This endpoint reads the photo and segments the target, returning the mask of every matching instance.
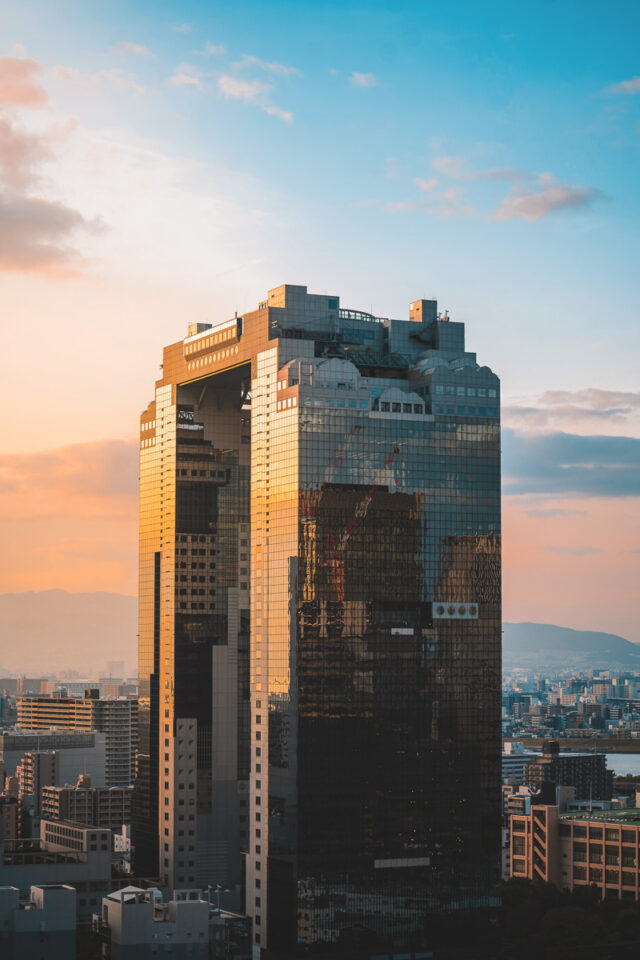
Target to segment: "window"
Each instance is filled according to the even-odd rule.
[[[574,844],[574,860],[582,862],[586,862],[587,856],[586,844]]]

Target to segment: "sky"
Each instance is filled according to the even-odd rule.
[[[0,507],[0,593],[51,589],[136,593],[138,415],[152,397],[163,345],[182,338],[190,322],[222,319],[254,308],[268,290],[286,281],[340,296],[344,306],[407,319],[410,300],[430,296],[467,326],[467,345],[502,378],[504,486],[504,618],[615,632],[640,642],[638,577],[640,564],[640,298],[638,275],[640,228],[640,6],[635,2],[377,2],[373,0],[224,2],[5,2],[0,1],[0,313],[3,347]]]

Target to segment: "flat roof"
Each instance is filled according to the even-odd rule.
[[[560,820],[585,821],[589,821],[593,820],[602,822],[640,824],[640,809],[636,808],[623,808],[619,809],[599,810],[565,813],[560,815]]]

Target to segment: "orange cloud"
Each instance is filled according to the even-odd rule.
[[[0,455],[0,490],[3,494],[4,510],[0,517],[59,515],[61,502],[66,513],[82,519],[97,510],[99,514],[105,511],[112,517],[114,513],[130,515],[137,493],[138,443],[110,440],[66,446],[58,449],[27,454]]]
[[[51,152],[47,136],[33,134],[18,127],[5,118],[0,117],[0,177],[8,187],[19,189],[29,186],[40,179],[37,168],[43,163],[51,159]]]
[[[34,79],[41,69],[39,64],[32,59],[3,56],[0,60],[0,105],[6,105],[30,108],[37,108],[46,106],[48,101],[47,95],[43,87]]]
[[[16,193],[0,194],[0,270],[15,271],[33,271],[54,277],[74,276],[78,273],[83,262],[79,253],[69,242],[72,235],[79,229],[98,231],[102,229],[100,221],[88,221],[77,211],[62,203]]]
[[[21,455],[0,456],[0,489],[3,507],[0,517],[0,536],[5,547],[0,564],[0,592],[58,588],[72,591],[103,590],[135,594],[137,579],[137,503],[138,442],[104,441]]]

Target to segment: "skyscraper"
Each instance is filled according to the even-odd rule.
[[[185,340],[164,349],[163,377],[141,421],[140,707],[141,730],[135,840],[139,853],[165,883],[238,883],[246,857],[246,909],[253,917],[256,956],[264,948],[289,954],[312,947],[353,953],[359,943],[378,951],[423,945],[429,911],[488,904],[500,869],[500,443],[498,378],[465,349],[464,326],[438,314],[436,301],[415,301],[405,322],[340,308],[338,297],[309,295],[305,287],[284,285],[271,291],[255,312],[221,323],[192,325]]]

